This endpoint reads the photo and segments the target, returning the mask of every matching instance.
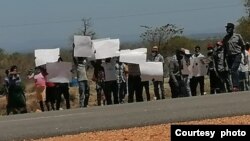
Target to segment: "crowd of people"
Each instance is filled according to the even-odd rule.
[[[200,89],[200,95],[204,95],[204,76],[209,74],[210,86],[210,92],[211,94],[242,91],[249,90],[249,43],[247,42],[245,43],[241,35],[234,32],[234,24],[228,23],[226,27],[227,34],[225,36],[222,41],[218,41],[212,45],[208,45],[207,50],[207,54],[206,56],[200,53],[200,47],[196,45],[194,54],[190,54],[190,52],[184,48],[176,50],[176,54],[172,58],[169,65],[170,71],[170,77],[169,82],[173,98],[177,97],[190,96],[196,96],[197,94],[196,90],[199,83]]]
[[[214,44],[207,47],[207,55],[203,55],[200,51],[201,50],[200,46],[195,46],[194,50],[195,54],[191,54],[189,50],[182,48],[176,50],[176,54],[172,57],[168,64],[169,72],[169,85],[171,89],[171,98],[194,96],[198,95],[196,91],[199,83],[200,91],[200,95],[204,95],[204,76],[209,74],[210,86],[210,94],[249,90],[249,77],[248,73],[249,69],[248,60],[249,43],[245,44],[240,34],[234,33],[234,24],[228,23],[226,27],[227,34],[222,41],[219,41]],[[119,104],[125,103],[125,96],[129,97],[126,102],[131,103],[135,101],[140,102],[144,101],[143,94],[143,87],[145,90],[146,96],[146,100],[150,101],[152,97],[149,90],[150,81],[142,81],[139,64],[124,63],[119,61],[119,57],[110,58],[88,61],[88,58],[84,57],[73,57],[74,69],[76,73],[79,91],[79,107],[83,108],[89,105],[90,90],[89,81],[90,79],[96,83],[96,96],[98,106],[104,105]],[[41,111],[45,111],[45,105],[48,111],[53,110],[59,110],[61,106],[61,96],[63,95],[66,102],[66,108],[70,109],[70,104],[69,83],[56,83],[48,82],[46,77],[48,75],[45,64],[29,71],[28,78],[30,79],[34,79],[35,85],[35,92]],[[16,65],[11,67],[12,68],[6,70],[6,76],[4,80],[4,84],[7,95],[6,94],[7,102],[7,116],[11,113],[27,113],[26,100],[24,92],[21,83],[21,79]],[[162,75],[162,81],[152,79],[154,90],[154,96],[156,100],[165,99],[164,83],[164,79]],[[148,57],[148,61],[155,62],[160,62],[165,65],[163,56],[159,53],[159,49],[156,45],[151,48],[151,53]],[[87,78],[87,72],[91,64],[94,69],[92,78]],[[57,60],[59,62],[63,61],[61,57]],[[73,49],[75,47],[73,43]]]

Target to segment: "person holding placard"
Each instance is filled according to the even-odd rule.
[[[119,102],[119,103],[123,103],[125,102],[124,100],[125,96],[126,82],[126,78],[127,80],[126,76],[127,70],[128,72],[127,68],[124,63],[120,62],[119,61],[118,59],[117,62],[115,66],[116,72],[117,82],[118,86]]]
[[[142,90],[141,79],[140,74],[141,76],[139,64],[128,64],[128,103],[130,103],[134,102],[134,94],[136,98],[136,102],[141,102],[143,101]]]
[[[57,83],[56,86],[57,91],[56,98],[56,110],[59,110],[61,106],[60,107],[61,101],[61,96],[63,93],[64,98],[66,102],[66,108],[69,109],[70,109],[70,99],[69,88],[69,84],[67,83]],[[58,62],[62,62],[64,60],[60,57],[59,56]]]
[[[40,67],[36,67],[34,73],[28,74],[28,78],[30,79],[33,78],[35,82],[35,88],[37,99],[37,100],[39,103],[41,111],[43,112],[45,111],[44,107],[44,103],[46,100],[46,81],[45,77],[42,73],[42,68],[43,70],[42,66],[38,66]]]
[[[104,92],[107,104],[108,105],[115,104],[119,104],[118,91],[118,86],[117,82],[116,73],[115,64],[116,64],[115,60],[110,58],[106,58],[104,63],[102,63],[103,69],[104,67],[105,77],[105,83]],[[112,97],[113,97],[113,101],[112,102]],[[113,96],[112,95],[113,93]]]
[[[56,93],[56,84],[51,82],[48,82],[47,75],[48,77],[47,69],[40,67],[42,73],[46,81],[46,92],[45,90],[46,97],[45,95],[46,99],[45,104],[47,108],[48,111],[50,111],[50,107],[52,110],[55,110],[55,106],[53,105],[55,105]]]
[[[79,90],[79,104],[81,108],[87,107],[88,106],[89,98],[89,87],[87,75],[88,64],[87,61],[87,57],[75,57],[74,55],[75,45],[73,42],[73,52],[72,54],[73,60],[77,74],[77,78]]]
[[[154,88],[154,90],[155,96],[157,100],[161,99],[165,99],[165,95],[164,84],[164,77],[162,81],[157,81],[153,80]],[[162,62],[164,65],[164,60],[163,56],[159,53],[159,50],[157,46],[153,46],[152,50],[151,51],[151,58],[150,60],[154,62]],[[161,96],[160,98],[159,89],[159,85],[160,87],[161,92]]]
[[[106,103],[104,91],[105,79],[105,74],[103,66],[101,65],[103,60],[99,59],[94,62],[95,61],[91,61],[92,66],[94,67],[94,71],[92,79],[92,82],[93,80],[96,84],[97,100],[97,105],[100,106],[103,104],[104,106]]]
[[[77,77],[79,89],[79,104],[81,108],[86,107],[87,107],[89,99],[89,88],[87,75],[86,71],[87,65],[87,59],[83,57],[78,57],[74,58],[74,63],[76,66],[77,73]]]

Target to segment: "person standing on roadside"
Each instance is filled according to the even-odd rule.
[[[119,103],[124,103],[125,93],[124,94],[126,87],[126,74],[128,70],[127,69],[127,68],[124,63],[120,62],[119,61],[118,59],[117,62],[115,66],[116,72],[117,81],[118,87]]]
[[[105,78],[105,74],[103,66],[101,65],[103,60],[99,59],[95,61],[91,61],[92,66],[94,67],[94,71],[92,79],[96,84],[97,101],[97,105],[100,106],[103,104],[104,106],[106,103],[106,101],[104,92]]]
[[[9,115],[11,111],[13,114],[22,113],[27,113],[26,102],[25,94],[23,89],[21,85],[20,71],[19,73],[16,65],[12,65],[14,66],[11,66],[8,76],[8,84],[9,82],[8,91],[8,96],[7,115]]]
[[[60,107],[61,101],[61,97],[62,93],[66,102],[66,108],[69,109],[70,109],[70,100],[69,87],[69,83],[56,83],[56,110],[59,110],[61,106]],[[59,56],[58,62],[62,62],[64,60],[60,57]]]
[[[164,77],[162,81],[157,81],[153,80],[154,90],[155,96],[157,100],[164,99],[165,99],[164,81]],[[155,62],[162,62],[163,64],[164,67],[164,60],[163,56],[159,53],[159,48],[157,46],[153,46],[151,50],[151,57],[150,61]],[[161,97],[159,91],[159,90],[159,86],[161,91]]]
[[[228,33],[224,36],[223,41],[223,45],[225,53],[225,57],[228,64],[229,70],[229,71],[231,74],[232,79],[233,89],[234,92],[239,91],[239,71],[238,71],[241,61],[242,57],[241,52],[245,57],[245,43],[241,35],[234,32],[235,25],[232,23],[227,23],[226,28],[226,32]],[[244,64],[248,63],[247,62],[247,58],[244,57],[243,60]]]
[[[38,101],[40,106],[40,110],[43,112],[45,111],[44,107],[44,103],[46,100],[46,81],[45,77],[42,73],[43,68],[41,67],[43,66],[38,66],[37,68],[36,66],[34,73],[28,75],[28,76],[29,79],[33,78],[35,82],[35,88],[37,100]]]
[[[200,95],[204,95],[204,74],[201,73],[201,71],[205,64],[204,63],[202,59],[204,59],[205,56],[202,54],[201,54],[200,50],[200,46],[195,46],[195,54],[193,54],[191,58],[193,62],[192,63],[192,78],[190,80],[190,84],[191,92],[192,96],[197,96],[197,92],[196,90],[199,83],[200,89]]]
[[[80,108],[83,108],[88,106],[89,98],[89,87],[87,75],[87,71],[88,67],[87,62],[87,58],[85,57],[74,57],[74,56],[72,53],[73,60],[77,74],[77,78],[79,89],[79,102]],[[73,43],[73,51],[75,47],[75,46]]]

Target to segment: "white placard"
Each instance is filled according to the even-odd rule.
[[[156,81],[163,81],[163,63],[161,62],[147,62],[139,64],[141,73],[141,77],[142,81],[149,81],[154,79]]]
[[[147,52],[147,49],[145,48],[137,48],[139,49],[129,50],[121,50],[120,53],[120,60],[118,61],[122,62],[136,64],[138,64],[146,62],[147,54],[146,56]]]
[[[104,38],[96,39],[92,40],[92,42],[96,42],[106,40],[110,40],[109,36],[108,38]]]
[[[48,74],[47,78],[48,82],[61,83],[69,83],[71,81],[72,77],[71,68],[72,70],[72,63],[68,62],[57,62],[55,63],[50,63],[46,64],[46,67]]]
[[[75,43],[74,52],[74,56],[77,57],[91,57],[92,55],[93,54],[94,54],[92,47],[91,39],[90,36],[83,36],[75,35],[74,38],[74,45]]]
[[[57,62],[60,54],[60,49],[58,48],[54,49],[38,49],[34,51],[35,57],[36,58],[35,61],[36,66],[40,66],[46,64],[46,63],[50,63]]]
[[[103,67],[105,72],[105,81],[112,81],[117,79],[116,74],[115,65],[116,63],[114,59],[110,59],[112,60],[108,63],[105,62],[103,63],[102,64]]]
[[[137,52],[147,54],[147,48],[138,48],[130,51],[134,52]]]
[[[146,56],[147,58],[146,54],[142,53],[135,53],[133,52],[131,53],[132,52],[128,53],[120,54],[120,60],[118,61],[126,63],[138,64],[146,62]]]
[[[116,52],[119,52],[120,47],[120,43],[119,39],[109,39],[105,40],[100,40],[92,42],[93,43],[93,47],[95,51],[95,59],[102,59],[114,57],[118,56],[120,55]]]

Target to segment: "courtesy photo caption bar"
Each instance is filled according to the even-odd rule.
[[[171,125],[171,141],[178,141],[186,139],[198,139],[204,141],[215,141],[220,140],[220,141],[232,139],[236,139],[242,141],[249,141],[250,139],[250,125]]]

